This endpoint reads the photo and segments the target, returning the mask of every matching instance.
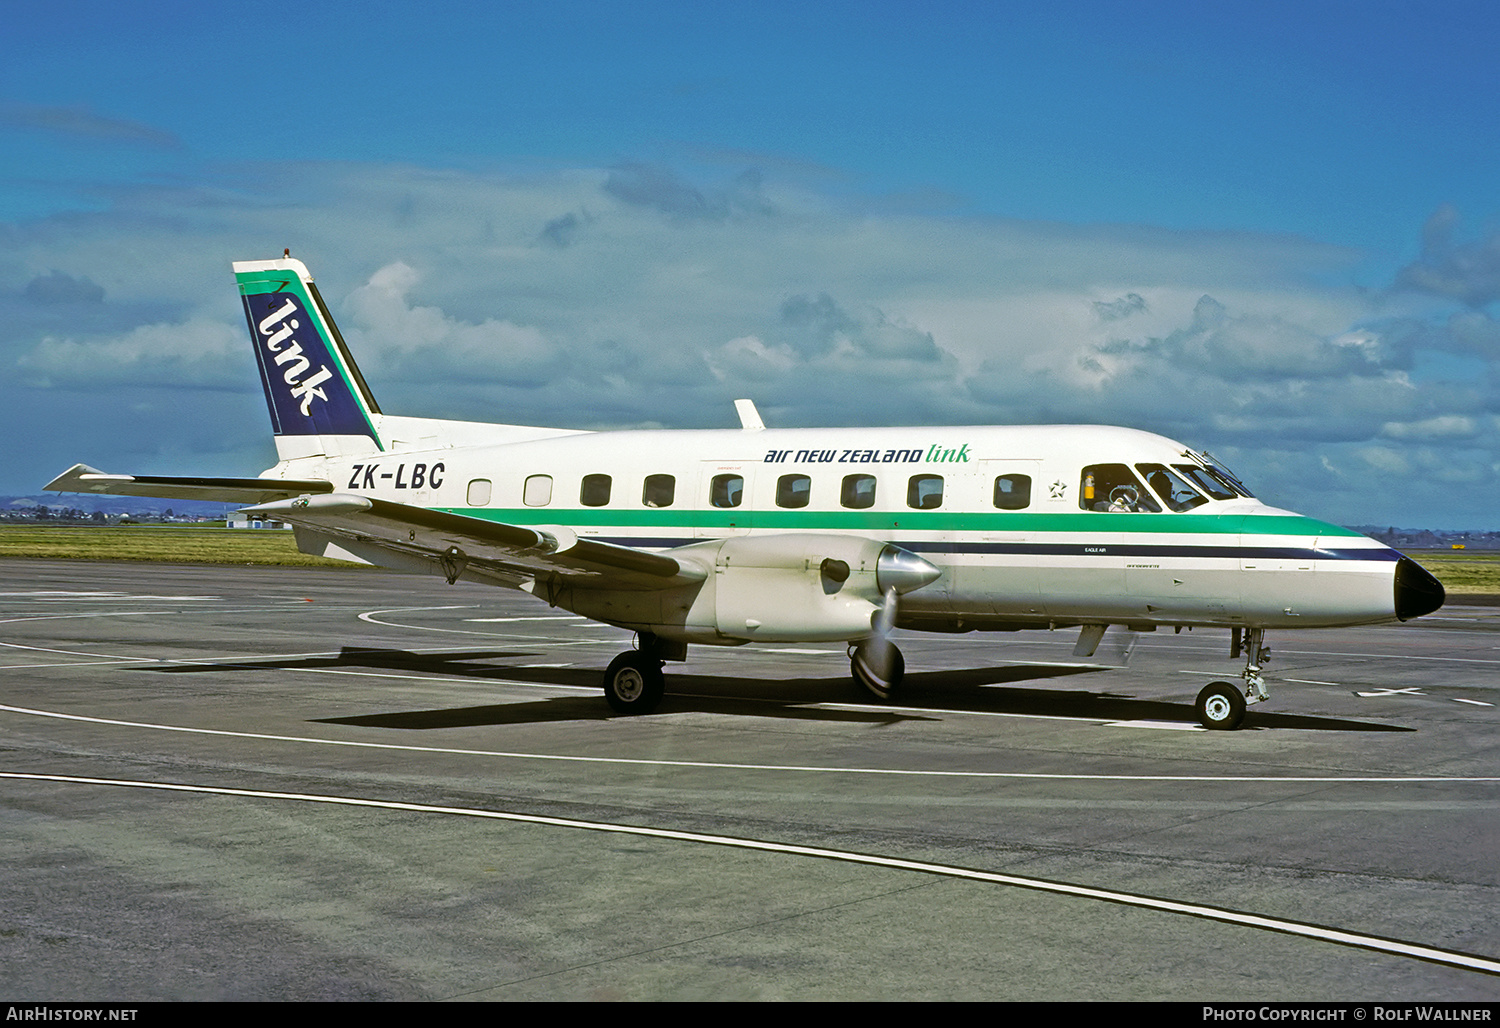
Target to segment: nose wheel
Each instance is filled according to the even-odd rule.
[[[1247,706],[1245,697],[1238,688],[1226,682],[1215,682],[1205,687],[1198,695],[1196,705],[1199,720],[1204,727],[1211,730],[1232,730],[1238,728],[1243,720]]]

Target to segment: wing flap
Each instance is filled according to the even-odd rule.
[[[265,515],[330,537],[352,540],[367,549],[371,545],[402,556],[425,558],[454,579],[468,567],[512,577],[561,576],[584,588],[660,588],[705,579],[707,571],[660,554],[577,537],[571,530],[560,526],[525,527],[347,493],[333,493],[272,501],[245,508],[246,513]]]

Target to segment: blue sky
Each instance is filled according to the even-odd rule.
[[[595,427],[731,425],[734,396],[753,395],[772,424],[1107,422],[1152,429],[1219,452],[1270,501],[1343,523],[1500,528],[1500,373],[1499,87],[1500,13],[1479,3],[680,3],[306,4],[291,6],[0,2],[0,368],[0,424],[25,443],[0,469],[0,493],[28,493],[75,460],[125,472],[254,474],[273,459],[227,262],[292,251],[310,264],[387,411],[398,413]]]

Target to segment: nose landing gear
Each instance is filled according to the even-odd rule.
[[[1205,728],[1213,730],[1233,730],[1238,728],[1243,720],[1248,704],[1266,701],[1270,697],[1262,674],[1262,665],[1270,660],[1270,649],[1264,645],[1264,629],[1251,628],[1244,630],[1243,646],[1240,629],[1234,629],[1231,647],[1231,657],[1239,656],[1242,648],[1246,656],[1246,666],[1241,675],[1244,684],[1241,688],[1226,682],[1214,682],[1205,687],[1197,696],[1196,709],[1200,722]]]

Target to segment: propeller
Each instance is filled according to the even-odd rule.
[[[876,561],[876,584],[883,596],[882,606],[872,616],[871,633],[854,647],[850,655],[857,676],[868,690],[882,699],[888,699],[905,674],[904,658],[890,638],[897,619],[899,594],[919,589],[940,577],[941,570],[915,554],[893,545],[886,545]]]
[[[892,690],[904,671],[904,659],[889,637],[896,620],[898,599],[896,589],[890,586],[885,592],[883,605],[872,619],[872,634],[858,646],[857,656],[869,676],[871,683],[887,694]]]

